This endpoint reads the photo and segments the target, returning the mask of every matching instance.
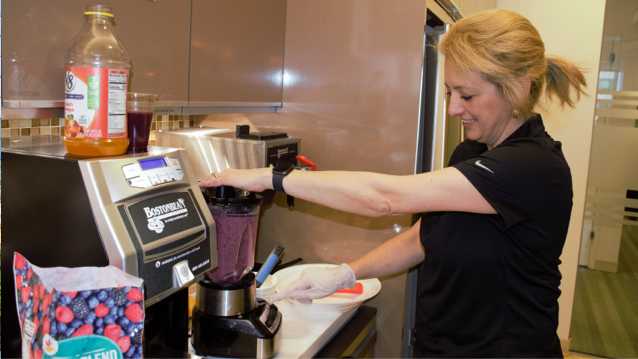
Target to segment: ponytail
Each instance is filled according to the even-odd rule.
[[[566,104],[573,108],[575,104],[580,98],[581,94],[587,95],[583,90],[587,85],[583,73],[585,70],[576,66],[570,61],[560,57],[547,55],[546,58],[547,63],[546,80],[546,87],[545,91],[548,98],[557,97],[562,107]],[[571,100],[575,96],[576,101]],[[572,91],[575,93],[572,97]]]

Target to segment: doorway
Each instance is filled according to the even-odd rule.
[[[572,351],[604,357],[625,358],[638,358],[638,213],[638,126],[638,3],[634,0],[607,0],[606,7],[596,107],[581,246],[570,334]]]

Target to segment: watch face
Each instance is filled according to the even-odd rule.
[[[284,163],[279,163],[281,164],[277,164],[273,169],[274,172],[285,173],[286,173],[290,172],[293,168],[294,167],[292,164]]]

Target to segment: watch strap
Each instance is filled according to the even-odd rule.
[[[273,182],[273,189],[278,193],[286,194],[286,193],[283,187],[283,180],[287,173],[285,173],[277,172],[273,171],[272,184]]]

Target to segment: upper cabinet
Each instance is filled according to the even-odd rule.
[[[116,34],[131,55],[131,65],[129,91],[158,94],[158,107],[200,107],[256,105],[267,103],[281,105],[286,0],[254,1],[246,0],[102,0],[97,3],[112,7]],[[2,74],[3,108],[58,108],[63,106],[64,56],[84,22],[85,1],[55,0],[30,0],[26,1],[8,1],[3,4]]]
[[[209,101],[223,103],[243,102],[250,103],[280,103],[282,98],[283,63],[286,14],[286,0],[193,0],[191,48],[190,86],[190,106],[206,106]]]

